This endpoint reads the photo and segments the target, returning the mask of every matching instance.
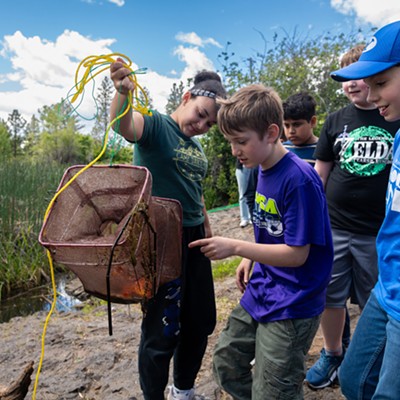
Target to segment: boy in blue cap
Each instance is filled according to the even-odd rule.
[[[328,386],[336,379],[338,370],[350,341],[349,323],[346,336],[344,333],[346,306],[349,297],[353,304],[358,304],[361,310],[365,307],[371,291],[377,282],[378,272],[376,245],[376,238],[385,215],[385,199],[392,161],[392,148],[395,135],[400,126],[400,121],[388,122],[381,115],[376,105],[368,101],[369,88],[362,79],[353,79],[342,83],[343,91],[351,103],[328,116],[321,131],[315,153],[316,163],[315,168],[324,183],[330,218],[335,255],[331,280],[327,292],[326,307],[321,319],[321,326],[324,342],[319,359],[307,372],[306,380],[309,386],[315,389],[321,389]],[[344,54],[340,62],[342,68],[358,61],[365,47],[364,45],[357,45]]]
[[[393,158],[386,199],[386,215],[377,237],[377,245],[379,276],[377,282],[361,315],[352,340],[340,369],[339,376],[342,391],[347,399],[400,399],[400,381],[397,376],[400,366],[400,238],[399,230],[400,222],[400,129],[396,135],[393,147]],[[400,120],[400,20],[387,25],[377,31],[368,44],[357,62],[332,73],[332,78],[342,82],[355,79],[363,79],[369,87],[368,101],[375,103],[383,117],[388,121]]]

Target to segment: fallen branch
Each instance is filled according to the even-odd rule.
[[[0,386],[0,400],[23,400],[28,392],[31,381],[31,376],[33,372],[33,366],[34,362],[32,360],[25,368],[19,378],[15,381],[8,387]]]

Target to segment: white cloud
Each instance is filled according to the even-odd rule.
[[[175,49],[174,54],[178,56],[180,60],[186,64],[186,66],[183,71],[180,79],[184,82],[188,79],[193,77],[198,71],[205,69],[214,70],[214,66],[212,62],[208,59],[204,53],[200,51],[198,47],[185,47],[181,45]]]
[[[120,7],[124,6],[125,2],[125,0],[108,0],[109,2],[114,4]]]
[[[180,79],[175,79],[163,76],[154,71],[149,71],[144,75],[139,77],[138,79],[141,85],[142,86],[146,87],[150,94],[151,99],[153,100],[153,107],[161,112],[165,112],[165,107],[167,103],[167,100],[170,94],[173,83],[177,83]]]
[[[400,0],[381,0],[377,2],[376,0],[331,0],[331,6],[339,12],[345,15],[355,16],[359,23],[369,23],[379,28],[386,24],[400,19]]]
[[[21,31],[17,31],[12,35],[4,36],[0,49],[0,55],[11,63],[12,71],[0,75],[0,118],[6,119],[13,109],[18,109],[27,121],[44,106],[58,103],[61,99],[70,98],[74,93],[75,76],[79,63],[91,55],[112,54],[111,46],[115,43],[115,39],[93,39],[86,37],[75,31],[65,30],[54,42],[35,36],[26,38]],[[199,48],[201,44],[197,46],[192,44],[189,48],[181,45],[176,48],[174,53],[185,65],[183,72],[173,74],[173,78],[161,75],[155,71],[149,69],[146,74],[138,76],[138,82],[149,90],[155,108],[163,113],[173,83],[186,82],[187,78],[191,78],[201,69],[213,69],[213,64]],[[95,106],[91,95],[93,81],[85,89],[85,95],[81,104],[82,96],[73,104],[80,116],[87,118],[93,118],[95,111]],[[108,69],[95,78],[95,91],[100,85],[100,81],[109,73]],[[82,78],[85,68],[81,67],[78,82]],[[131,65],[133,70],[137,69],[138,65]],[[213,43],[210,39],[203,41]],[[193,37],[198,36],[193,33]]]
[[[217,47],[222,48],[222,45],[212,38],[202,38],[195,33],[196,32],[191,32],[187,33],[179,32],[175,37],[177,40],[187,44],[189,44],[200,47],[204,47],[205,45],[210,44]]]
[[[3,47],[0,54],[11,62],[12,72],[0,76],[0,82],[14,82],[18,88],[12,91],[0,91],[0,117],[5,119],[13,109],[18,109],[25,118],[29,120],[42,106],[54,104],[67,97],[68,92],[73,88],[75,75],[79,62],[88,56],[87,49],[96,54],[105,54],[110,53],[110,45],[114,43],[113,39],[92,40],[83,36],[76,32],[65,30],[54,43],[36,36],[32,37],[26,37],[18,30],[12,35],[5,36],[2,43]],[[83,103],[81,111],[83,115],[88,114],[89,110],[87,105]]]
[[[125,5],[125,0],[107,0],[108,2],[116,5],[120,7],[121,7]],[[96,0],[80,0],[83,2],[89,4],[96,4]]]
[[[154,71],[149,71],[144,75],[140,77],[141,84],[149,90],[150,96],[152,98],[154,107],[161,112],[165,112],[165,107],[172,88],[173,84],[181,81],[186,85],[187,80],[194,77],[196,73],[204,69],[213,70],[215,69],[211,60],[207,58],[206,54],[201,51],[198,46],[192,45],[194,46],[187,47],[180,45],[175,49],[173,54],[177,56],[180,61],[186,65],[183,70],[179,75],[176,71],[172,71],[173,78],[163,76]]]

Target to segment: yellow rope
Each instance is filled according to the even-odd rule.
[[[76,92],[72,98],[71,103],[75,102],[80,95],[83,95],[85,85],[99,74],[110,68],[108,65],[115,61],[112,57],[116,57],[127,60],[123,64],[124,67],[130,70],[129,78],[135,85],[134,93],[130,92],[128,94],[128,99],[130,107],[144,115],[151,115],[151,111],[147,108],[148,102],[148,98],[144,89],[138,84],[136,74],[131,68],[132,62],[127,56],[119,53],[113,53],[109,55],[89,56],[80,62],[75,74],[75,86]],[[145,104],[143,106],[139,99],[139,92],[143,95]],[[80,72],[82,68],[86,68],[81,79],[80,77],[81,73]],[[99,67],[101,69],[96,72],[92,72]],[[134,98],[136,102],[136,106],[133,102]],[[103,67],[104,64],[108,64],[107,65]]]
[[[129,91],[128,100],[128,104],[123,112],[117,115],[108,125],[106,129],[102,150],[97,157],[78,172],[61,188],[57,191],[51,200],[46,210],[44,218],[44,224],[54,203],[61,193],[80,175],[96,163],[106,153],[109,131],[114,124],[120,119],[127,114],[130,109],[135,110],[145,115],[151,115],[151,111],[148,108],[148,99],[146,94],[142,87],[137,82],[135,72],[130,69],[131,62],[129,58],[120,53],[114,53],[109,55],[94,56],[90,56],[84,59],[79,65],[75,75],[75,84],[76,92],[71,101],[74,102],[78,97],[84,93],[84,86],[97,75],[109,68],[109,64],[115,61],[112,57],[115,56],[128,60],[128,64],[123,65],[132,71],[129,77],[135,84],[134,97]],[[33,389],[32,400],[36,400],[36,395],[39,378],[44,358],[45,342],[45,338],[48,324],[51,316],[56,306],[57,300],[57,294],[53,262],[51,253],[47,248],[46,252],[49,263],[53,294],[53,299],[50,310],[46,318],[43,329],[41,343],[41,355],[35,379],[35,383]],[[93,75],[90,73],[94,67],[106,64],[108,65]],[[86,69],[82,79],[78,81],[79,71],[83,65]],[[140,103],[138,95],[139,91],[142,93],[145,100],[144,104]],[[132,103],[135,97],[136,104]]]

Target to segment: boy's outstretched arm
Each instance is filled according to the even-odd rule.
[[[298,267],[303,265],[308,257],[310,246],[309,244],[302,246],[289,246],[285,244],[263,244],[255,243],[234,239],[215,236],[214,237],[202,239],[189,243],[189,249],[197,246],[201,247],[201,251],[212,260],[217,260],[236,255],[262,263],[272,265],[278,267]]]
[[[204,255],[212,260],[217,260],[226,258],[233,255],[237,255],[236,244],[237,240],[216,236],[214,237],[196,240],[196,241],[189,243],[188,247],[191,248],[198,246],[202,247],[200,249],[204,254]]]

